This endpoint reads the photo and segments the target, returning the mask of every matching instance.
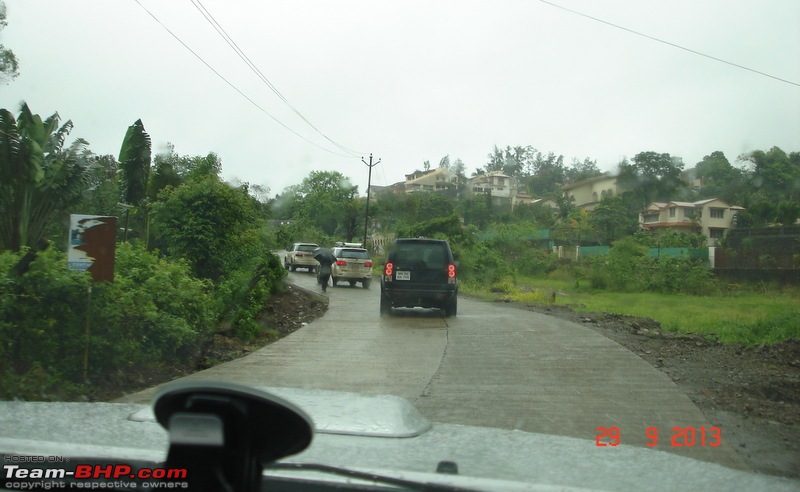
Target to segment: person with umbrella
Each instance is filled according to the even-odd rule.
[[[316,248],[313,253],[314,258],[319,262],[319,266],[317,269],[317,281],[322,287],[322,291],[326,292],[327,287],[331,274],[331,267],[337,260],[336,258],[330,250],[326,248]]]

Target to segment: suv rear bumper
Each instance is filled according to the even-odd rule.
[[[412,290],[400,289],[387,289],[384,287],[381,293],[382,297],[389,301],[393,307],[410,307],[439,308],[457,296],[457,288],[442,290],[432,290],[416,289]]]

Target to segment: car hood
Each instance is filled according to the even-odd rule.
[[[688,489],[767,490],[799,490],[800,481],[737,470],[656,450],[623,445],[615,447],[596,447],[594,441],[519,431],[446,424],[429,423],[407,400],[392,396],[367,396],[339,392],[285,388],[258,388],[294,403],[310,416],[316,431],[310,448],[282,462],[311,463],[369,471],[413,480],[427,478],[482,490],[548,490],[552,488],[582,490],[665,490]],[[15,402],[0,402],[0,454],[15,454],[165,461],[168,444],[168,434],[155,420],[150,406],[118,403]],[[458,476],[433,474],[441,461],[454,462],[458,468]]]

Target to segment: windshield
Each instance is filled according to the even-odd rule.
[[[362,249],[342,249],[338,250],[336,254],[337,258],[342,258],[365,259],[369,259],[369,255],[367,251]]]
[[[435,472],[440,462],[455,462],[462,475],[580,488],[594,487],[590,474],[564,472],[555,462],[580,462],[619,479],[632,457],[613,454],[620,448],[799,480],[797,444],[800,440],[800,194],[800,2],[558,0],[531,2],[346,2],[105,1],[43,2],[0,0],[0,403],[0,414],[20,401],[83,404],[101,414],[106,404],[150,405],[163,384],[184,378],[313,391],[316,398],[296,397],[312,406],[328,397],[345,421],[359,397],[402,398],[429,424],[419,436],[360,444],[329,432],[296,460],[317,459],[325,465]],[[526,463],[499,465],[519,434],[524,449],[538,442],[552,446],[553,459],[525,476]],[[30,432],[37,439],[87,440],[44,421]],[[23,440],[10,416],[0,428],[0,438]],[[674,475],[688,478],[693,466],[676,461]],[[629,490],[655,481],[623,482]],[[65,418],[81,414],[56,405]]]

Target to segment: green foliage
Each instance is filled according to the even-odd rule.
[[[448,239],[452,243],[461,244],[472,241],[462,228],[460,221],[457,215],[453,214],[446,217],[437,218],[405,227],[399,227],[397,230],[397,237],[418,237],[439,238]]]
[[[0,43],[0,76],[7,81],[16,78],[19,73],[18,69],[19,65],[18,61],[12,50],[6,48]],[[6,10],[4,2],[0,2],[0,31],[7,25],[6,16]]]
[[[768,151],[757,150],[739,158],[751,162],[753,166],[752,182],[757,192],[768,201],[775,202],[782,200],[800,201],[800,153],[794,152],[788,154],[777,147],[773,147]]]
[[[215,301],[219,307],[222,320],[231,326],[235,335],[244,340],[250,340],[260,335],[264,328],[258,321],[258,317],[263,310],[263,306],[269,296],[278,292],[283,288],[286,273],[279,257],[269,252],[265,252],[262,261],[253,269],[245,268],[236,270],[221,280],[214,293]]]
[[[698,295],[709,295],[717,291],[717,282],[711,271],[704,262],[699,262],[690,258],[676,258],[668,257],[652,258],[647,255],[648,246],[642,245],[635,237],[627,237],[614,243],[607,257],[592,257],[583,262],[588,268],[586,275],[592,287],[620,292],[639,292],[646,291],[668,293],[682,293]]]
[[[261,246],[259,239],[261,221],[258,208],[253,199],[242,188],[234,188],[212,176],[196,181],[190,181],[176,188],[166,188],[159,197],[159,201],[152,205],[152,224],[157,237],[155,245],[171,256],[188,260],[196,276],[216,281],[226,272],[232,271],[251,258],[258,257]]]
[[[196,279],[190,275],[188,265],[162,258],[135,246],[121,243],[118,247],[115,282],[99,284],[93,288],[93,309],[98,311],[93,317],[92,341],[101,357],[94,358],[96,369],[103,368],[109,370],[121,367],[139,367],[159,361],[184,361],[195,356],[212,331],[216,314],[210,296],[210,282]]]
[[[619,164],[618,184],[624,191],[622,195],[627,207],[633,211],[641,210],[654,200],[676,200],[688,192],[688,186],[681,176],[683,165],[682,161],[665,153],[659,154],[655,152],[641,152],[634,157],[632,164],[624,161]]]
[[[52,248],[38,253],[28,272],[19,277],[12,270],[22,253],[0,252],[0,373],[6,376],[0,386],[0,397],[7,398],[18,396],[31,397],[49,391],[63,379],[72,384],[81,383],[87,324],[89,329],[89,380],[99,379],[130,368],[153,367],[163,363],[187,362],[195,355],[212,330],[215,317],[209,283],[190,277],[188,266],[181,262],[173,262],[127,244],[120,244],[117,250],[115,282],[91,284],[87,273],[66,270],[66,256]],[[18,392],[23,383],[39,384],[22,394]]]
[[[699,192],[699,198],[719,198],[733,204],[741,204],[745,198],[748,185],[746,179],[746,173],[741,169],[732,166],[723,153],[718,150],[704,157],[702,161],[696,164],[696,176],[702,180],[703,185]]]
[[[511,274],[511,270],[508,264],[504,260],[502,256],[494,250],[487,247],[485,244],[473,242],[467,245],[455,245],[451,244],[455,258],[459,262],[458,269],[458,274],[460,278],[467,280],[472,279],[482,282],[492,284]]]
[[[139,206],[145,198],[151,164],[151,143],[150,136],[146,133],[141,118],[128,128],[123,140],[119,156],[122,197],[124,203]]]
[[[665,231],[646,231],[640,230],[633,234],[633,237],[638,244],[651,248],[702,248],[707,247],[707,238],[701,234],[692,234],[679,232]]]
[[[544,276],[555,270],[558,265],[558,260],[557,256],[546,250],[536,248],[532,248],[525,251],[516,263],[516,271],[522,274],[538,277]]]
[[[289,224],[277,227],[275,233],[275,242],[277,245],[277,249],[288,249],[294,242],[308,242],[323,245],[331,245],[334,241],[333,237],[328,235],[308,221],[302,219],[293,221]]]
[[[624,236],[632,233],[638,229],[638,219],[628,211],[620,197],[608,197],[603,199],[597,207],[589,213],[588,223],[597,235],[605,244],[609,244],[614,241]]]
[[[800,199],[795,202],[787,200],[783,200],[778,203],[776,207],[776,222],[784,226],[794,225],[800,215]]]
[[[349,179],[340,173],[333,171],[313,171],[301,184],[286,189],[275,205],[278,210],[275,216],[307,222],[322,230],[327,236],[334,236],[338,230],[348,230],[355,232],[353,227],[361,208],[351,203],[357,200],[357,193],[358,187],[351,184]]]
[[[797,321],[800,317],[800,309],[785,309],[752,322],[737,320],[731,323],[727,330],[719,337],[721,341],[729,343],[745,343],[751,345],[771,344],[789,340],[800,340],[800,325]]]
[[[73,127],[72,122],[68,121],[59,127],[59,115],[55,113],[43,121],[39,115],[31,113],[27,105],[23,103],[17,121],[7,109],[0,109],[0,211],[0,250],[5,249],[17,251],[24,246],[35,248],[51,226],[66,218],[69,209],[80,201],[87,186],[87,176],[84,151],[86,141],[79,139],[66,149],[63,143]]]

